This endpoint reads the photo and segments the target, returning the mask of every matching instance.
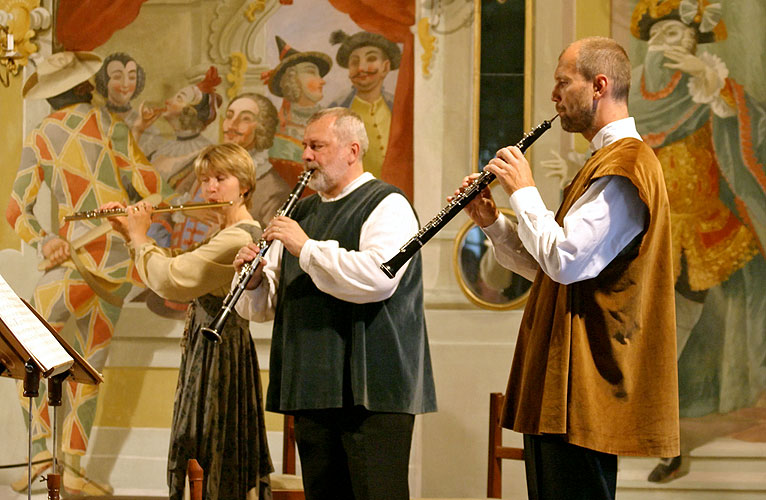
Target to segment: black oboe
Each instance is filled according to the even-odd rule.
[[[398,253],[388,261],[380,265],[380,269],[392,280],[400,268],[426,243],[451,220],[474,198],[497,177],[485,169],[473,182],[451,200],[435,217],[422,227],[420,231],[401,247]],[[520,149],[522,153],[546,131],[550,128],[552,123],[558,115],[549,120],[545,120],[523,136],[515,146]]]
[[[237,283],[225,297],[220,311],[207,327],[201,328],[202,333],[207,339],[217,343],[221,341],[221,333],[228,317],[232,312],[237,302],[246,288],[247,284],[253,276],[265,254],[273,242],[260,238],[258,242],[259,252],[255,259],[248,263],[244,264],[240,272]],[[289,195],[287,199],[274,216],[283,216],[290,217],[303,191],[309,182],[314,170],[306,170],[301,175],[298,182]]]

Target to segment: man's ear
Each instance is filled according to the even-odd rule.
[[[594,99],[599,99],[605,96],[609,87],[609,82],[607,77],[603,74],[599,74],[594,77],[593,84],[594,95]]]
[[[361,148],[358,142],[351,142],[349,145],[349,154],[351,155],[349,159],[351,161],[348,163],[354,163],[361,160],[360,153],[361,155]]]
[[[383,64],[382,73],[385,75],[389,73],[391,68],[391,64],[389,59],[386,58]]]

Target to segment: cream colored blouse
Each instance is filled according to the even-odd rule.
[[[239,249],[254,241],[251,233],[259,235],[261,226],[255,221],[242,221],[237,224],[224,228],[197,247],[191,250],[169,249],[160,247],[152,242],[143,244],[137,248],[131,248],[137,271],[142,281],[157,294],[163,298],[180,302],[187,302],[208,293],[223,297],[230,289],[234,274],[233,261]]]

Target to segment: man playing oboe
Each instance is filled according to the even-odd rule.
[[[673,274],[669,206],[662,170],[651,148],[642,142],[627,111],[631,69],[626,52],[612,39],[593,37],[572,43],[559,57],[552,96],[564,130],[582,134],[590,143],[592,155],[565,190],[563,202],[556,215],[547,210],[535,186],[528,162],[516,147],[503,148],[485,168],[497,176],[518,218],[518,224],[500,215],[487,188],[467,206],[466,211],[491,239],[496,257],[502,265],[534,281],[522,321],[508,385],[502,425],[523,433],[529,499],[614,499],[616,486],[617,455],[677,456],[679,443]],[[476,175],[464,179],[464,188]]]
[[[301,462],[306,499],[409,500],[407,476],[414,415],[436,410],[434,386],[423,311],[423,287],[420,255],[414,257],[395,279],[389,279],[378,269],[419,227],[410,204],[400,191],[363,171],[362,159],[369,143],[362,120],[351,110],[331,107],[316,114],[308,121],[303,140],[303,158],[306,168],[315,170],[308,185],[318,193],[300,201],[291,217],[275,217],[262,235],[273,244],[235,308],[242,316],[257,321],[274,320],[266,409],[295,415],[295,435]],[[233,265],[238,269],[257,256],[258,246],[250,245],[241,249]]]

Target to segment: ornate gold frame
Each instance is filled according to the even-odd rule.
[[[505,303],[496,303],[490,302],[476,295],[464,278],[460,268],[460,253],[463,241],[467,233],[473,228],[477,227],[472,220],[468,220],[458,232],[453,245],[453,268],[456,278],[461,289],[468,299],[473,303],[481,307],[494,310],[508,310],[522,307],[526,302],[529,293],[529,289],[521,295],[512,299]],[[498,208],[507,217],[515,220],[515,215],[511,209],[507,208]]]

